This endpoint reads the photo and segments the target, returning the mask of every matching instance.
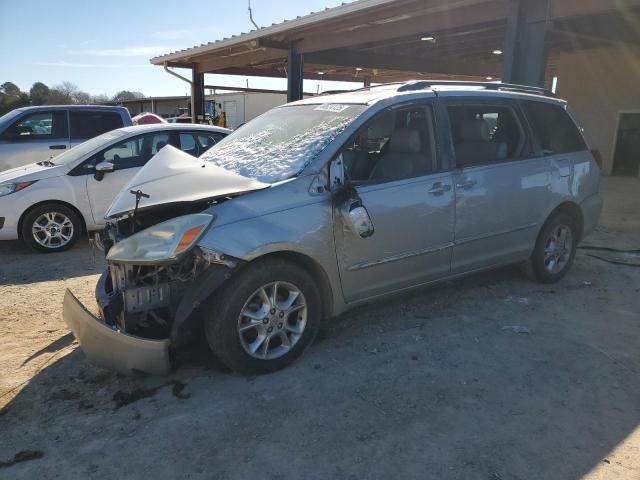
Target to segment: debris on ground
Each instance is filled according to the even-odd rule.
[[[176,380],[164,383],[154,387],[148,388],[137,388],[129,392],[121,390],[117,390],[112,397],[113,402],[114,400],[116,410],[122,407],[142,399],[152,397],[163,388],[168,386],[172,386],[172,393],[176,398],[183,399],[188,399],[191,395],[188,393],[182,393],[187,384]]]
[[[529,328],[522,326],[504,326],[500,329],[505,330],[510,330],[514,332],[515,333],[529,334],[530,332]]]
[[[517,303],[523,305],[529,305],[529,301],[527,297],[525,297],[511,296],[511,295],[507,297],[506,296],[505,301],[509,303]]]
[[[15,454],[12,460],[6,461],[0,461],[0,468],[7,467],[11,466],[18,463],[24,462],[41,458],[45,455],[41,450],[24,450]]]

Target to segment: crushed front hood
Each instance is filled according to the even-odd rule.
[[[210,162],[200,160],[172,146],[168,145],[163,148],[153,157],[146,164],[119,193],[107,211],[105,218],[111,218],[119,216],[134,210],[136,205],[136,196],[130,192],[139,190],[150,198],[142,197],[138,206],[140,210],[164,204],[190,202],[218,197],[230,196],[241,193],[266,188],[269,184],[245,177],[229,171]]]

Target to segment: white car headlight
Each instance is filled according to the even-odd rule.
[[[195,245],[196,242],[213,221],[214,215],[201,213],[182,216],[155,225],[139,232],[115,244],[109,251],[107,260],[116,262],[141,264],[152,263],[172,262]]]
[[[37,182],[37,180],[32,181],[21,182],[11,183],[0,183],[0,196],[4,196],[21,190]]]

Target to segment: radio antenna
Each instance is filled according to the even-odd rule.
[[[251,22],[258,31],[260,28],[256,23],[253,18],[251,4],[251,0],[248,0],[248,7],[249,17]]]

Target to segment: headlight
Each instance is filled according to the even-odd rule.
[[[21,190],[37,182],[37,180],[33,180],[35,181],[31,181],[12,183],[4,183],[0,184],[0,196],[4,196]]]
[[[115,244],[108,252],[107,260],[117,262],[142,264],[146,263],[167,262],[175,261],[179,255],[189,250],[212,222],[214,217],[209,214],[192,214],[175,218],[156,225],[139,232]]]

